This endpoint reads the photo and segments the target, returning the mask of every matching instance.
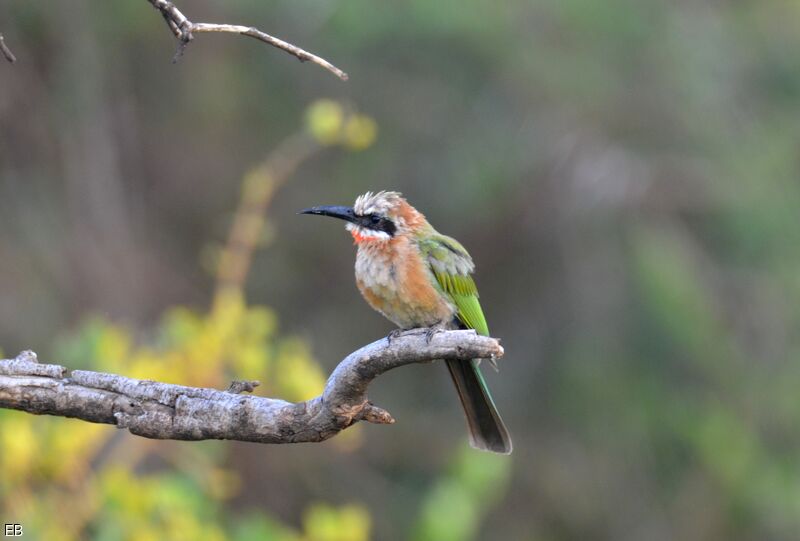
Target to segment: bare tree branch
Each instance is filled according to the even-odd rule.
[[[228,391],[189,387],[158,382],[132,379],[112,374],[76,370],[67,375],[67,369],[57,365],[40,364],[33,352],[23,352],[12,360],[0,360],[0,407],[33,413],[75,418],[90,422],[112,424],[145,438],[187,440],[223,439],[267,443],[319,442],[329,438],[358,421],[386,424],[395,423],[390,414],[367,400],[367,389],[372,380],[387,371],[404,365],[442,359],[467,360],[475,358],[500,358],[504,351],[496,339],[477,335],[473,330],[443,331],[428,338],[424,329],[404,332],[390,341],[384,338],[362,348],[346,357],[331,374],[322,395],[306,402],[292,403],[277,399],[237,394],[252,390],[259,382],[234,382]]]
[[[165,0],[148,0],[162,15],[172,32],[180,42],[174,60],[175,62],[183,53],[186,46],[193,38],[193,33],[209,32],[233,33],[251,37],[283,50],[297,58],[302,62],[310,61],[328,70],[345,82],[348,78],[347,74],[326,60],[294,45],[261,31],[257,28],[238,25],[199,23],[192,23],[172,2]]]
[[[4,37],[2,33],[0,33],[0,51],[5,58],[11,63],[17,62],[15,56],[6,44],[4,40]]]

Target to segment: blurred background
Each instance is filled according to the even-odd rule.
[[[469,450],[462,415],[444,367],[424,365],[396,370],[374,383],[370,397],[397,417],[396,426],[357,426],[322,444],[275,446],[221,442],[153,442],[83,422],[0,411],[0,522],[21,522],[29,539],[160,540],[164,539],[353,541],[376,540],[785,540],[800,532],[800,301],[800,40],[797,2],[671,2],[621,0],[376,2],[362,0],[186,1],[178,5],[192,21],[249,24],[319,54],[350,73],[348,82],[247,37],[199,34],[176,65],[171,63],[177,42],[148,1],[4,1],[0,7],[0,29],[19,62],[0,62],[0,345],[6,357],[33,348],[45,362],[222,389],[233,378],[262,380],[257,394],[300,400],[318,394],[329,371],[348,353],[390,332],[391,325],[362,302],[353,282],[354,247],[340,224],[294,214],[310,204],[347,204],[365,190],[398,189],[443,232],[462,240],[477,262],[477,281],[490,327],[507,349],[499,373],[486,376],[516,442],[512,457],[497,457]]]

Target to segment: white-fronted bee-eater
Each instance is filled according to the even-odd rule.
[[[375,193],[368,192],[356,199],[354,206],[319,206],[306,209],[300,213],[328,216],[344,220],[358,247],[355,269],[357,287],[368,303],[401,329],[428,327],[432,329],[473,329],[481,335],[490,335],[478,298],[478,292],[473,278],[474,264],[466,249],[457,241],[436,231],[422,214],[413,207],[398,192],[382,191]],[[471,445],[478,449],[507,454],[512,450],[511,439],[491,397],[476,360],[468,361],[446,361],[466,416]]]

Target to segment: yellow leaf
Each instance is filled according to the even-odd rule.
[[[357,151],[364,150],[373,144],[377,136],[377,125],[373,119],[365,115],[357,114],[349,118],[345,127],[344,134],[344,143],[347,148]]]
[[[332,100],[322,99],[314,102],[308,109],[306,115],[307,125],[310,132],[320,144],[327,145],[332,145],[339,142],[341,134],[344,116],[343,110],[340,104]]]

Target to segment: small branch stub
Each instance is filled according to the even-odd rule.
[[[232,381],[227,391],[228,392],[233,394],[252,393],[256,387],[260,386],[260,381]]]
[[[504,352],[496,339],[478,335],[473,331],[459,330],[436,333],[428,342],[424,332],[411,331],[372,343],[351,354],[338,365],[329,378],[322,395],[304,402],[292,403],[277,399],[241,394],[252,392],[259,383],[254,381],[234,381],[227,391],[182,386],[152,381],[136,380],[113,374],[76,370],[68,374],[63,366],[38,363],[35,353],[27,351],[10,360],[0,360],[0,408],[81,419],[89,422],[113,424],[139,436],[156,439],[192,440],[223,439],[267,443],[319,442],[329,438],[358,421],[390,425],[396,421],[387,411],[371,403],[367,397],[367,389],[372,380],[387,371],[404,365],[441,359],[466,361],[476,358],[500,358]]]

